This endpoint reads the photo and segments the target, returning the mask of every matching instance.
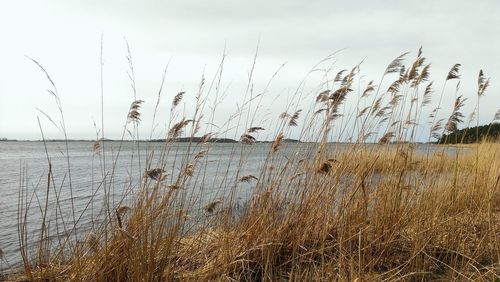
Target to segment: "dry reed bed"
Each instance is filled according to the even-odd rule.
[[[304,180],[288,182],[288,191],[268,190],[258,192],[241,217],[235,217],[221,205],[210,215],[209,224],[204,223],[194,234],[183,234],[183,227],[189,219],[184,213],[170,209],[166,199],[170,193],[156,195],[154,199],[139,199],[136,205],[119,219],[124,222],[106,243],[92,242],[93,238],[87,238],[87,243],[73,250],[71,263],[39,269],[43,276],[61,280],[222,280],[331,279],[352,280],[358,278],[369,280],[397,279],[434,279],[446,277],[461,280],[489,280],[498,275],[500,225],[499,160],[500,146],[496,144],[482,144],[478,147],[479,159],[477,175],[471,173],[471,162],[476,161],[474,152],[461,152],[456,155],[435,154],[427,158],[421,155],[406,155],[389,145],[356,154],[353,168],[353,154],[339,154],[330,171],[326,172],[303,165]],[[358,179],[346,187],[337,174],[348,173]],[[375,183],[365,181],[375,170],[383,176]],[[412,174],[415,160],[424,163],[417,174]],[[290,189],[302,192],[290,196]]]
[[[165,145],[161,152],[150,152],[145,173],[133,205],[106,206],[104,223],[66,252],[53,251],[47,260],[25,258],[24,279],[103,281],[295,280],[353,281],[414,280],[495,280],[500,276],[500,145],[485,143],[449,153],[443,151],[418,152],[415,144],[417,132],[428,129],[429,141],[455,129],[462,122],[464,98],[458,95],[449,117],[438,118],[446,82],[436,105],[427,118],[431,129],[418,127],[425,119],[422,110],[435,98],[429,81],[429,67],[420,49],[414,62],[407,67],[403,63],[404,53],[389,64],[378,86],[371,82],[359,92],[357,99],[367,101],[367,108],[357,107],[353,113],[343,112],[342,105],[352,93],[361,66],[341,71],[322,85],[309,112],[290,107],[279,118],[273,143],[258,175],[224,174],[225,189],[221,197],[206,205],[203,211],[195,212],[189,204],[203,195],[203,182],[198,182],[197,172],[207,165],[211,147],[205,142],[217,134],[208,131],[201,139],[201,144],[190,143],[188,154],[179,157],[180,170],[170,171],[165,165],[165,158],[178,157],[171,150],[172,142],[183,134],[194,137],[199,130],[208,96],[203,90],[204,78],[201,82],[193,118],[179,117],[175,110],[182,100],[184,91],[174,97]],[[241,134],[240,144],[251,146],[255,141],[255,134],[265,129],[253,125],[258,106],[248,106],[257,97],[253,96],[250,77],[241,112],[230,119],[251,125]],[[283,159],[283,141],[292,128],[302,123],[300,138],[318,142],[300,157],[292,153]],[[329,150],[332,133],[340,134],[352,132],[349,140],[357,140],[345,150]],[[236,192],[240,182],[250,183],[253,190],[246,206],[238,208],[234,205]],[[142,101],[136,99],[134,87],[134,98],[126,122],[135,126],[131,135],[136,137]],[[477,106],[489,83],[481,70],[478,80]],[[446,77],[445,82],[459,79],[459,64],[455,64]],[[240,168],[246,159],[243,150],[231,154]],[[383,79],[393,74],[398,77],[386,89],[381,89]],[[105,154],[105,142],[94,145],[99,154]],[[153,153],[161,155],[157,164],[151,162]],[[304,93],[296,92],[291,100],[299,100]],[[220,73],[213,80],[219,90]],[[380,145],[366,145],[376,140]],[[350,123],[343,119],[353,118]]]

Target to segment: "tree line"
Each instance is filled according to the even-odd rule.
[[[469,127],[451,132],[452,133],[442,135],[438,142],[440,144],[455,144],[459,143],[468,144],[475,143],[483,141],[496,142],[500,141],[500,123],[491,123],[486,125],[471,127]]]

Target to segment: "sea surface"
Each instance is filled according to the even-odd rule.
[[[0,142],[0,248],[4,254],[4,259],[0,261],[0,269],[6,269],[21,264],[19,228],[21,221],[25,221],[27,241],[33,244],[39,240],[42,215],[47,205],[46,223],[51,237],[71,232],[74,221],[79,232],[92,229],[102,214],[105,194],[104,187],[108,188],[110,201],[116,205],[120,202],[126,205],[130,205],[138,188],[144,179],[144,173],[147,167],[154,168],[159,166],[158,161],[164,147],[163,143],[149,142],[124,142],[112,141],[106,142],[98,150],[94,150],[94,142],[82,141],[63,142],[13,141]],[[199,152],[206,151],[203,161],[194,168],[193,178],[184,189],[190,189],[189,185],[204,188],[199,191],[200,199],[190,205],[202,207],[208,202],[225,196],[231,188],[235,188],[234,179],[244,175],[257,175],[266,162],[271,143],[257,143],[249,146],[236,143],[196,144],[176,143],[169,146],[165,154],[166,171],[172,174],[166,176],[165,182],[175,182],[174,176],[181,168],[181,163],[191,162]],[[305,158],[317,146],[312,143],[286,143],[280,151],[279,158],[287,158],[293,155]],[[245,203],[252,191],[252,181],[248,183],[239,183],[236,190],[235,201]],[[417,145],[417,153],[426,153],[444,148],[431,145]],[[329,150],[346,150],[353,145],[341,144],[330,144]],[[34,252],[33,248],[27,250]]]

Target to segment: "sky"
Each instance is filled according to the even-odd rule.
[[[58,125],[61,119],[54,98],[46,91],[52,88],[43,73],[29,58],[36,60],[45,68],[57,86],[64,114],[66,128],[69,139],[95,139],[104,117],[105,138],[121,138],[128,109],[135,96],[129,84],[126,40],[130,47],[136,83],[136,98],[143,100],[141,128],[143,136],[149,135],[160,138],[166,130],[172,98],[180,91],[186,91],[179,115],[188,114],[193,110],[201,77],[205,76],[208,86],[216,74],[223,54],[225,58],[220,88],[223,98],[218,102],[213,123],[222,124],[241,106],[257,46],[258,50],[253,79],[254,93],[267,92],[254,126],[273,127],[270,120],[291,106],[295,108],[310,105],[293,105],[293,93],[316,62],[335,51],[335,69],[351,68],[362,60],[361,71],[366,80],[379,80],[389,62],[403,52],[410,51],[409,58],[415,57],[419,47],[423,46],[424,56],[432,63],[431,74],[436,89],[440,89],[451,66],[456,63],[462,63],[460,94],[469,99],[464,111],[469,113],[474,107],[478,71],[482,68],[492,84],[481,101],[480,123],[489,122],[500,107],[500,16],[500,1],[493,0],[475,1],[301,1],[291,0],[217,1],[168,0],[120,1],[103,0],[73,1],[21,1],[0,1],[0,138],[21,139],[40,139],[39,118],[46,138],[63,138],[46,114]],[[163,71],[168,64],[166,79],[154,124],[153,116]],[[450,86],[443,99],[443,107],[452,105],[455,98],[454,87]],[[101,117],[101,37],[102,41],[104,113]],[[267,84],[278,69],[268,89]],[[307,86],[316,82],[312,77]]]

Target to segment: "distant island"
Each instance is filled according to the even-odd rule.
[[[480,142],[482,141],[497,142],[500,140],[500,123],[492,123],[490,124],[484,125],[477,127],[470,127],[458,130],[455,131],[449,134],[445,134],[439,139],[438,144],[455,144],[459,143],[466,144],[470,144]]]
[[[142,142],[169,142],[190,143],[188,142],[196,143],[200,143],[205,139],[202,137],[182,137],[180,138],[176,138],[171,140],[167,139],[161,139],[141,140],[138,141]],[[210,143],[238,143],[238,141],[230,138],[210,138],[204,141]],[[70,139],[66,140],[62,139],[46,139],[45,142],[94,142],[97,140],[77,139]],[[17,142],[21,141],[26,142],[40,142],[44,140],[20,140],[14,139],[0,138],[0,141]],[[109,139],[105,138],[104,141],[109,142],[118,142],[122,141],[125,142],[132,142],[135,140],[129,140]],[[288,143],[297,143],[302,141],[295,139],[284,139],[283,142]],[[274,141],[269,141],[263,140],[265,141],[255,141],[255,143],[271,143]],[[98,140],[102,141],[103,139]]]
[[[181,138],[177,138],[172,142],[188,142],[199,143],[203,141],[203,137],[183,137]],[[210,138],[204,142],[215,143],[238,143],[238,141],[233,139],[227,138]],[[299,140],[293,139],[284,139],[283,142],[293,143],[300,142]],[[151,142],[165,142],[168,140],[166,139],[154,139],[150,140],[147,141]],[[255,143],[271,143],[274,141],[255,141]]]
[[[168,142],[166,141],[173,142],[187,143],[190,142],[195,143],[199,143],[203,141],[204,137],[179,137],[181,138],[176,138],[172,140],[166,139],[156,139],[146,140],[144,141],[151,142]],[[205,142],[214,143],[237,143],[238,141],[228,138],[210,138],[205,141]]]

